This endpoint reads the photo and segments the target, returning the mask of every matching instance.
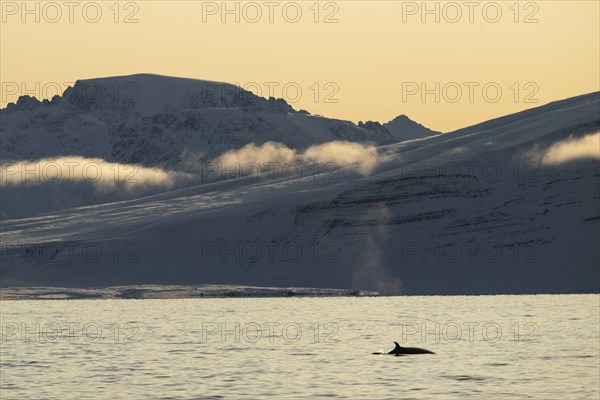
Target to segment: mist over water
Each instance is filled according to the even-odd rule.
[[[220,398],[322,398],[457,399],[470,398],[597,399],[599,395],[599,295],[538,295],[534,296],[456,296],[347,298],[261,298],[247,299],[2,301],[1,384],[3,398],[80,399],[168,398],[173,399]],[[394,341],[431,350],[437,354],[398,357],[372,354],[392,350]]]

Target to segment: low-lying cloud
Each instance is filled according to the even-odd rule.
[[[545,152],[542,158],[542,163],[549,165],[560,164],[566,162],[583,159],[600,159],[600,132],[596,132],[579,138],[571,138],[555,143],[547,150]]]
[[[143,188],[155,188],[168,189],[173,187],[177,181],[186,177],[186,175],[178,172],[166,171],[159,168],[150,168],[134,164],[112,163],[99,158],[88,158],[77,156],[62,156],[35,160],[3,163],[0,170],[0,185],[4,186],[19,185],[35,185],[51,183],[81,183],[85,182],[93,184],[99,191],[110,191],[123,190],[130,191]]]
[[[296,160],[298,156],[296,150],[291,149],[283,144],[274,142],[267,142],[262,145],[258,146],[253,143],[250,143],[237,150],[231,150],[224,153],[213,161],[218,164],[224,164],[228,166],[232,166],[238,164],[243,165],[272,163],[287,164]]]
[[[144,193],[148,190],[167,190],[177,186],[185,186],[211,180],[200,174],[165,170],[157,167],[146,167],[136,164],[114,163],[98,158],[88,158],[80,156],[62,156],[35,160],[26,160],[6,162],[0,165],[0,186],[23,186],[27,187],[51,184],[67,183],[92,185],[99,192],[124,192],[129,194]],[[237,150],[227,151],[216,158],[212,163],[222,165],[224,170],[239,165],[264,165],[270,163],[282,165],[317,163],[335,165],[336,168],[346,168],[367,176],[377,167],[381,158],[374,146],[349,142],[335,141],[313,146],[303,151],[292,149],[281,143],[267,142],[261,145],[250,143]]]
[[[290,148],[281,143],[269,142],[257,146],[253,143],[248,144],[237,150],[231,150],[221,155],[214,160],[215,163],[229,165],[247,165],[253,163],[259,164],[272,163],[278,163],[282,165],[295,162],[304,163],[311,163],[334,164],[338,167],[355,170],[362,175],[369,175],[377,166],[380,162],[380,157],[375,146],[358,143],[341,141],[335,141],[313,146],[301,152]]]

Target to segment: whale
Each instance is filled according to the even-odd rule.
[[[395,348],[387,354],[399,355],[416,354],[435,354],[435,353],[429,350],[421,348],[413,347],[404,347],[400,346],[397,342],[394,342],[395,346]]]

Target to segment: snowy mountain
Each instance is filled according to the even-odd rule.
[[[401,115],[384,124],[373,121],[359,122],[357,126],[385,136],[389,134],[398,142],[408,140],[418,139],[440,134],[441,132],[431,130],[412,120],[407,115]]]
[[[261,144],[271,140],[298,149],[335,140],[388,144],[397,141],[389,134],[375,134],[348,121],[330,119],[296,111],[282,99],[265,99],[234,85],[224,83],[146,74],[77,81],[73,87],[66,90],[62,97],[42,102],[28,96],[22,96],[17,102],[0,111],[2,150],[29,159],[66,155],[102,158],[110,162],[135,163],[150,167],[158,166],[178,169],[185,165],[192,154],[196,160],[209,161],[225,151],[238,148],[249,143]]]
[[[219,99],[216,109],[202,101],[189,103],[169,93],[169,111],[157,114],[156,104],[146,101],[120,122],[110,122],[104,108],[95,106],[76,112],[59,102],[53,105],[35,105],[28,111],[59,118],[61,114],[52,107],[66,107],[69,118],[56,120],[63,127],[81,125],[90,117],[90,126],[110,125],[105,143],[106,159],[140,163],[150,167],[175,165],[159,144],[164,136],[178,135],[176,125],[190,118],[190,131],[196,132],[198,114],[211,127],[198,143],[217,138],[212,128],[221,126],[226,135],[236,150],[217,157],[261,164],[273,158],[297,161],[302,173],[258,175],[228,174],[207,182],[196,182],[190,186],[165,186],[161,193],[124,201],[61,210],[35,217],[0,220],[2,247],[2,286],[37,285],[68,287],[144,284],[212,284],[359,289],[385,293],[434,294],[600,292],[600,228],[600,149],[594,146],[600,139],[600,92],[556,102],[449,133],[395,143],[377,140],[380,134],[342,122],[300,114],[275,101],[259,100],[252,114]],[[255,121],[257,111],[272,129],[267,137],[278,144],[265,144],[261,135],[256,146],[244,146],[233,139],[263,130],[253,124],[222,124],[223,119],[244,120],[244,115]],[[164,127],[147,151],[137,153],[131,149],[147,141],[152,126]],[[39,120],[36,127],[21,117],[9,122],[31,135],[44,126]],[[311,138],[285,135],[275,127],[293,124]],[[329,141],[342,139],[354,142],[357,137],[380,144],[376,147]],[[17,153],[37,146],[16,140],[8,152]],[[79,155],[101,157],[82,145]],[[344,127],[337,135],[329,128],[337,123]],[[38,157],[58,154],[56,146]],[[93,136],[103,137],[100,128],[90,129]]]
[[[269,142],[279,143],[294,149],[305,149],[313,145],[339,140],[382,145],[396,142],[388,132],[375,133],[358,127],[351,122],[326,118],[296,111],[282,99],[265,99],[241,88],[227,83],[144,74],[78,81],[60,97],[42,101],[26,95],[0,111],[0,162],[29,161],[27,167],[42,175],[40,164],[47,162],[58,162],[63,170],[75,161],[64,157],[80,157],[104,160],[105,168],[114,169],[114,163],[150,168],[160,168],[179,175],[190,172],[199,175],[221,154],[251,143],[259,145]],[[167,189],[190,185],[189,180],[169,184],[139,185],[130,190],[100,190],[88,181],[66,184],[33,176],[37,184],[12,185],[5,189],[1,209],[3,215],[18,218],[73,207],[119,201],[162,192]],[[104,177],[113,172],[105,170]],[[22,198],[33,199],[23,203]]]
[[[428,136],[440,134],[441,132],[431,130],[416,122],[411,120],[407,115],[401,115],[383,125],[390,134],[397,139],[408,140],[422,138]]]

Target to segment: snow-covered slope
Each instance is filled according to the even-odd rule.
[[[568,99],[450,133],[380,146],[378,168],[366,177],[348,168],[291,178],[282,174],[272,179],[234,179],[181,188],[133,200],[59,211],[38,217],[2,221],[2,285],[93,286],[139,284],[225,284],[351,288],[393,293],[542,293],[599,291],[600,172],[597,152],[581,152],[578,139],[600,132],[600,93],[595,93]],[[561,157],[547,157],[559,148]]]

